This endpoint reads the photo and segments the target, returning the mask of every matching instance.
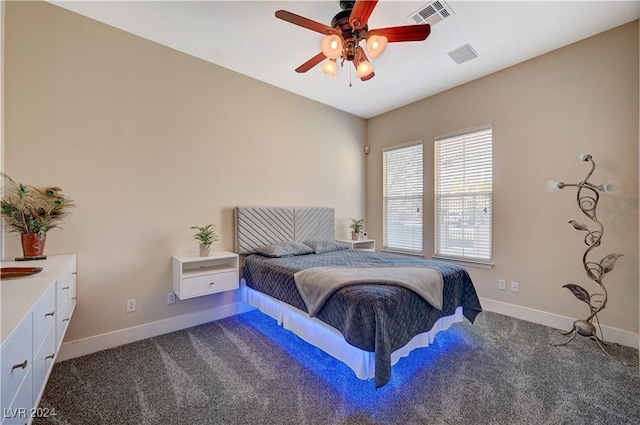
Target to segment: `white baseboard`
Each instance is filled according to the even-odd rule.
[[[152,337],[184,329],[246,312],[255,309],[246,303],[239,302],[222,306],[119,330],[63,343],[58,354],[56,361],[62,361]],[[480,298],[481,304],[484,310],[563,330],[570,329],[575,319],[529,308],[506,303],[485,298]],[[602,325],[606,340],[638,349],[640,342],[640,335],[632,332]]]
[[[538,310],[506,303],[485,298],[480,298],[481,305],[484,310],[497,313],[535,323],[566,331],[572,328],[573,323],[576,319]],[[610,342],[614,342],[626,346],[638,349],[640,344],[640,335],[629,331],[602,325],[602,329],[606,340]]]
[[[255,309],[244,302],[240,302],[174,317],[102,334],[63,343],[58,354],[56,361],[62,361],[137,341],[199,325],[249,311]]]

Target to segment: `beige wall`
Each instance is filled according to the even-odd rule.
[[[492,124],[494,131],[494,233],[493,248],[495,267],[491,270],[469,268],[480,296],[494,300],[570,317],[585,317],[588,313],[587,307],[561,286],[566,283],[580,284],[592,292],[597,286],[587,279],[581,261],[584,248],[583,235],[566,223],[571,219],[588,221],[577,208],[574,189],[548,193],[544,184],[551,178],[572,182],[582,181],[589,167],[577,159],[579,153],[591,153],[599,166],[591,181],[598,184],[614,179],[622,184],[620,193],[614,196],[603,196],[598,213],[605,226],[605,235],[592,260],[598,261],[608,253],[619,252],[625,254],[604,281],[610,293],[609,306],[600,315],[603,324],[638,333],[638,95],[638,25],[637,21],[372,119],[368,123],[368,141],[372,151],[367,158],[367,216],[369,234],[382,241],[381,156],[383,147],[421,139],[425,144],[425,256],[433,255],[433,141],[436,136],[477,125]],[[520,293],[498,290],[499,278],[520,282]]]
[[[4,138],[5,130],[4,132],[5,126],[4,120],[5,112],[4,96],[5,90],[4,86],[5,40],[5,8],[6,3],[4,0],[0,0],[0,170],[4,171],[5,165]],[[3,232],[0,235],[0,253],[4,252],[5,236]]]
[[[346,236],[348,216],[367,216],[367,231],[381,242],[381,148],[419,139],[425,140],[425,255],[432,255],[433,137],[453,130],[490,123],[494,124],[494,270],[469,269],[482,297],[572,317],[584,317],[586,308],[560,285],[573,282],[592,289],[581,268],[582,240],[566,221],[581,218],[572,191],[547,193],[544,185],[549,178],[578,182],[586,171],[576,154],[590,151],[600,165],[592,181],[617,180],[623,184],[619,195],[603,198],[599,212],[607,232],[597,256],[619,251],[625,254],[605,280],[610,291],[610,306],[601,315],[604,324],[638,333],[638,252],[639,30],[635,22],[365,122],[360,119],[46,4],[9,2],[6,7],[5,138],[6,171],[19,180],[36,185],[59,184],[77,201],[73,216],[63,230],[49,233],[47,253],[77,252],[79,260],[79,305],[66,340],[76,339],[196,311],[235,301],[234,296],[210,296],[166,306],[166,293],[171,289],[170,256],[198,252],[188,226],[213,222],[219,225],[221,238],[215,248],[232,250],[232,208],[237,205],[335,205],[340,236]],[[497,290],[498,278],[520,281],[520,294]],[[16,236],[8,236],[5,258],[20,254]],[[125,299],[138,298],[138,312],[125,314]],[[361,153],[365,137],[372,153],[365,158]],[[329,126],[336,129],[329,138],[323,136]]]
[[[72,340],[234,302],[234,296],[210,296],[166,305],[166,297],[171,288],[171,255],[198,254],[189,226],[216,223],[221,237],[214,248],[233,250],[232,208],[239,205],[334,206],[336,210],[339,237],[347,236],[347,217],[365,215],[365,161],[363,151],[366,121],[107,26],[46,3],[10,2],[6,8],[6,171],[15,179],[34,185],[59,184],[77,205],[67,226],[48,234],[46,254],[78,252],[78,306],[66,340]],[[21,254],[16,236],[8,236],[5,258]],[[137,312],[125,314],[125,299],[137,298]]]

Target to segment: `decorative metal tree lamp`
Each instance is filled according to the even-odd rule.
[[[597,186],[587,181],[596,170],[596,164],[593,160],[591,155],[580,155],[582,161],[591,163],[591,169],[583,180],[578,183],[567,183],[550,180],[547,184],[547,190],[552,191],[569,187],[577,187],[577,202],[580,209],[596,226],[596,230],[591,230],[585,223],[575,220],[568,221],[576,230],[585,231],[585,243],[588,247],[582,258],[583,264],[588,278],[597,283],[602,292],[592,294],[577,284],[566,284],[562,286],[568,288],[578,300],[585,302],[589,306],[590,314],[586,319],[574,321],[572,329],[562,334],[570,338],[564,342],[550,345],[555,346],[568,345],[578,334],[593,339],[607,356],[612,357],[605,349],[603,345],[612,345],[604,340],[601,326],[597,314],[606,307],[608,295],[603,280],[606,274],[612,271],[617,260],[622,254],[616,253],[607,255],[598,263],[588,260],[588,256],[592,250],[600,245],[604,230],[603,224],[598,220],[596,212],[599,200],[599,192],[611,193],[617,190],[617,183],[608,183]],[[593,324],[594,318],[597,322],[598,328]]]

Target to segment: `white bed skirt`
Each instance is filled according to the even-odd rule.
[[[264,313],[277,320],[278,324],[291,331],[307,342],[321,349],[335,358],[341,361],[351,368],[359,379],[367,380],[375,377],[375,353],[362,350],[355,347],[346,342],[343,336],[339,331],[316,318],[312,318],[305,312],[263,293],[249,288],[242,278],[241,283],[242,300]],[[454,323],[463,321],[462,307],[458,307],[453,315],[440,318],[430,331],[415,336],[409,343],[392,353],[391,358],[391,365],[396,364],[401,358],[409,355],[412,350],[430,345],[434,340],[437,333],[448,328]]]

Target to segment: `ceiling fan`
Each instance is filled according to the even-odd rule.
[[[430,24],[425,24],[390,27],[369,30],[367,24],[369,17],[377,4],[377,0],[357,0],[355,1],[340,1],[341,12],[335,15],[330,26],[320,23],[284,10],[278,10],[274,15],[280,19],[325,35],[321,45],[322,51],[294,70],[299,73],[305,73],[326,59],[321,69],[325,73],[333,77],[337,75],[337,60],[342,58],[341,67],[346,60],[352,62],[356,69],[358,76],[362,81],[366,81],[374,77],[375,73],[360,42],[365,41],[369,55],[373,59],[378,58],[386,48],[387,43],[425,40],[430,35]]]

